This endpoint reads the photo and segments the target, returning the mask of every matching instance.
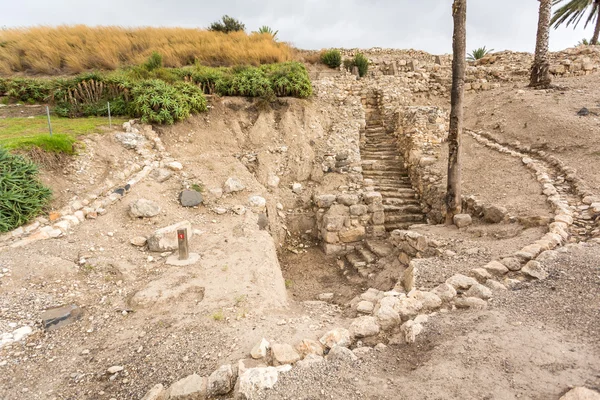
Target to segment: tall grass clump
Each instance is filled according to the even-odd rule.
[[[338,50],[333,49],[323,52],[321,55],[321,62],[331,68],[335,69],[340,67],[342,63],[342,56],[340,51]]]
[[[293,56],[293,49],[285,43],[276,42],[269,35],[259,34],[248,34],[242,31],[236,31],[228,33],[196,29],[178,28],[152,28],[92,27],[79,25],[73,26],[17,28],[0,29],[0,74],[11,74],[17,72],[23,72],[37,74],[72,74],[96,69],[103,70],[113,70],[126,66],[142,65],[155,52],[162,56],[163,66],[171,68],[193,65],[195,61],[208,66],[228,66],[245,64],[257,66],[263,64],[282,62],[291,60]]]
[[[40,182],[38,176],[38,169],[36,165],[30,161],[19,155],[11,154],[5,149],[0,146],[0,232],[7,232],[16,228],[28,222],[39,214],[48,203],[51,197],[51,191]]]
[[[369,62],[367,58],[361,53],[357,53],[355,56],[353,61],[354,65],[358,67],[359,75],[360,77],[364,77],[367,74],[368,70]]]

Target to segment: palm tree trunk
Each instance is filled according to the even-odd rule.
[[[531,71],[530,87],[546,87],[550,85],[551,81],[549,70],[548,50],[549,46],[549,32],[551,17],[552,0],[540,0],[539,17],[535,55]]]
[[[596,24],[593,36],[590,45],[595,45],[599,44],[598,42],[600,34],[600,4],[598,6],[598,14],[596,22]],[[600,0],[597,0],[597,3],[600,3],[600,1]]]
[[[453,7],[454,28],[453,43],[451,106],[450,123],[448,140],[449,146],[448,172],[446,202],[446,224],[451,225],[453,222],[453,217],[461,212],[462,205],[461,192],[461,139],[463,128],[463,107],[466,61],[466,14],[467,4],[466,0],[454,0]]]

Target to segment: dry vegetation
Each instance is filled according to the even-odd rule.
[[[142,64],[155,51],[161,53],[165,67],[179,67],[192,64],[196,61],[204,65],[223,66],[246,64],[255,65],[287,61],[292,60],[293,50],[288,44],[275,42],[270,34],[247,34],[243,32],[235,32],[227,34],[196,29],[174,28],[148,28],[94,27],[79,26],[40,27],[0,30],[0,74],[11,74],[17,72],[42,74],[77,73],[92,69],[102,69],[113,70],[122,66]]]

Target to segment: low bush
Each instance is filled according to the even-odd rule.
[[[7,89],[6,90],[8,97],[18,102],[37,103],[41,103],[45,102],[49,99],[52,89],[52,85],[51,81],[39,79],[27,78],[12,78],[6,83]]]
[[[321,62],[326,65],[333,69],[338,68],[339,68],[342,63],[342,56],[339,50],[332,49],[324,52],[321,55]]]
[[[154,51],[148,59],[143,65],[143,67],[147,69],[148,71],[152,71],[163,67],[163,61],[162,57],[158,52]]]
[[[36,165],[30,161],[19,155],[10,154],[6,149],[0,147],[0,232],[7,232],[16,228],[28,222],[39,214],[48,203],[51,197],[51,191],[40,182],[38,176],[38,170]]]
[[[8,82],[6,79],[2,78],[0,78],[0,95],[2,95],[6,93],[8,89]]]
[[[191,113],[195,113],[206,110],[206,103],[203,93],[200,88],[184,82],[180,82],[172,85],[157,79],[141,81],[135,85],[132,91],[133,99],[131,106],[131,110],[134,116],[140,117],[142,122],[147,123],[170,124],[186,119]]]
[[[367,74],[368,70],[369,62],[367,58],[361,53],[357,53],[355,56],[353,61],[354,65],[358,67],[359,75],[361,77],[365,76]]]

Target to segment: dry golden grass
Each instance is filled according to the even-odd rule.
[[[79,25],[71,26],[20,28],[0,30],[0,74],[8,75],[17,72],[48,74],[77,73],[92,69],[105,69],[112,70],[122,66],[142,64],[154,50],[161,54],[165,67],[179,67],[192,64],[197,60],[204,65],[223,66],[242,64],[256,65],[270,63],[288,61],[293,58],[293,49],[286,44],[273,41],[269,34],[248,34],[241,32],[227,34],[196,29],[176,28],[150,28],[92,27]]]

